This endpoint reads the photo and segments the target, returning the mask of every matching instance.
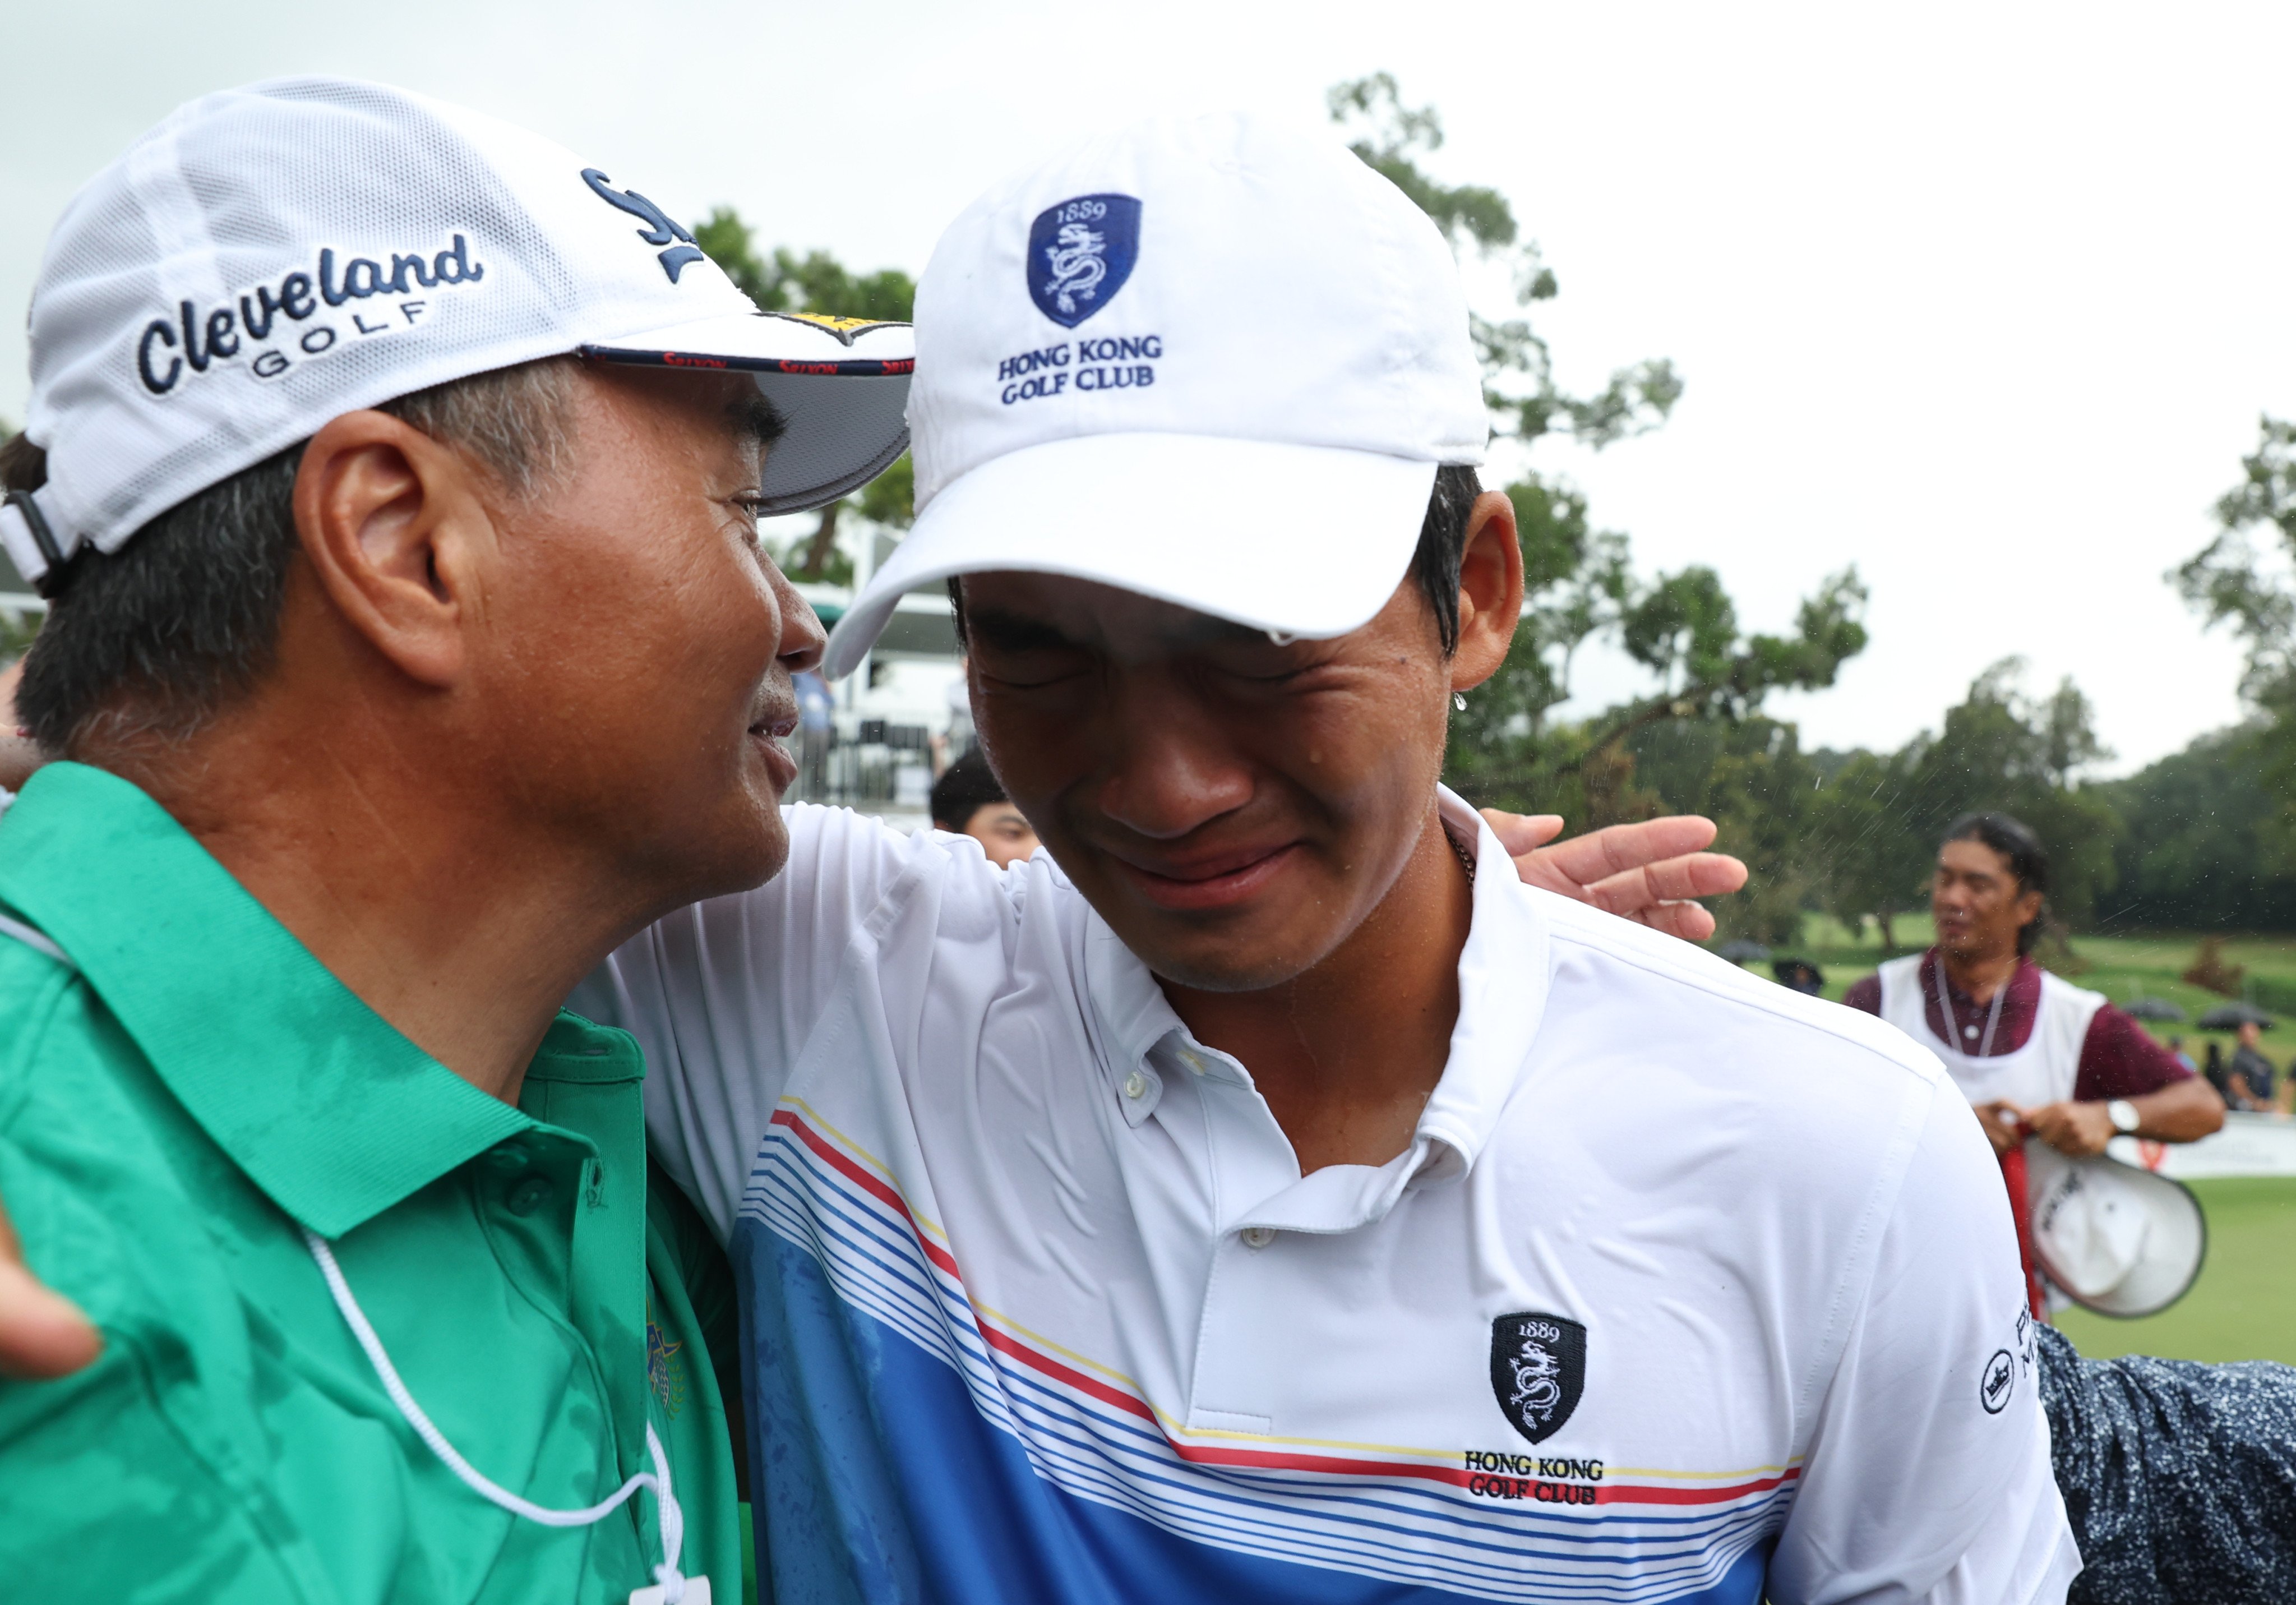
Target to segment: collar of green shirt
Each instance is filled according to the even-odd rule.
[[[480,1091],[424,1053],[349,991],[155,802],[129,782],[94,768],[62,761],[39,770],[0,823],[0,900],[60,945],[208,1135],[289,1215],[326,1239],[342,1235],[492,1146],[537,1124],[518,1109]],[[562,1014],[537,1058],[536,1070],[553,1080],[621,1081],[643,1075],[642,1061],[631,1039]]]

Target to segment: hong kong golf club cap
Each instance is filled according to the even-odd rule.
[[[763,471],[767,512],[789,512],[833,500],[884,469],[906,446],[903,409],[914,354],[907,325],[763,314],[618,165],[602,169],[549,141],[466,110],[374,83],[307,77],[221,93],[185,104],[77,193],[49,239],[28,320],[33,385],[25,432],[46,452],[48,483],[0,510],[0,539],[22,573],[39,584],[82,544],[116,552],[149,518],[308,436],[332,417],[459,378],[561,353],[642,366],[749,373],[789,422]]]
[[[1365,625],[1407,573],[1439,464],[1480,464],[1489,431],[1459,271],[1445,238],[1414,202],[1334,139],[1240,113],[1152,120],[1078,144],[988,192],[949,226],[931,259],[917,294],[918,379],[909,399],[918,513],[913,528],[832,633],[825,667],[838,676],[857,666],[905,591],[966,572],[1020,569],[1093,580],[1282,635],[1331,638]]]
[[[2086,1308],[2123,1318],[2148,1315],[2167,1308],[2189,1289],[2204,1263],[2207,1241],[2205,1217],[2199,1201],[2181,1181],[2103,1156],[2071,1158],[2036,1139],[2027,1142],[2029,1208],[2036,1257],[2052,1282]]]

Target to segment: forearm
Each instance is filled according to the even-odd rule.
[[[2205,1082],[2195,1076],[2128,1100],[2138,1114],[2137,1136],[2163,1142],[2190,1142],[2220,1130],[2225,1117],[2225,1104]]]

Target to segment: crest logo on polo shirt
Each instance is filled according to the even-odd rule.
[[[1493,1322],[1490,1374],[1496,1397],[1512,1426],[1534,1445],[1554,1435],[1568,1421],[1580,1398],[1585,1380],[1586,1329],[1582,1323],[1556,1315],[1538,1313],[1520,1313],[1498,1316]]]
[[[1126,283],[1136,261],[1142,203],[1138,199],[1115,193],[1078,196],[1045,210],[1033,222],[1024,264],[1029,294],[1037,306],[1049,319],[1072,329],[1108,304]]]

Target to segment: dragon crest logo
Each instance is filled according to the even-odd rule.
[[[1074,197],[1045,210],[1033,222],[1025,265],[1030,297],[1046,317],[1071,329],[1108,304],[1128,278],[1137,257],[1141,202],[1125,194],[1103,193]]]
[[[1563,1427],[1579,1401],[1585,1380],[1586,1329],[1580,1322],[1540,1312],[1500,1315],[1493,1322],[1490,1374],[1496,1400],[1511,1424],[1532,1444],[1541,1443]]]

